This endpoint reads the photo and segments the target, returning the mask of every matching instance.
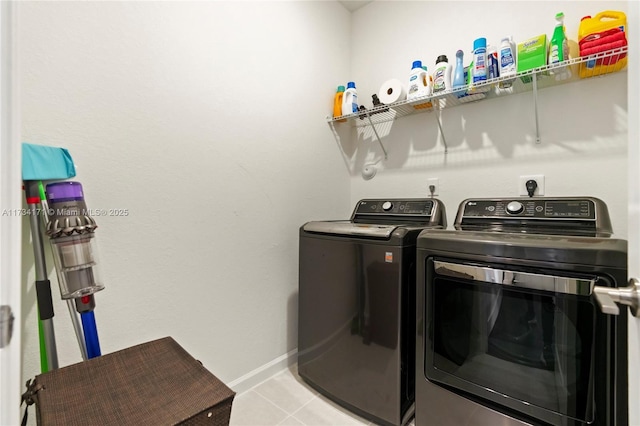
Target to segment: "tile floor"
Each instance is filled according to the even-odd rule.
[[[230,426],[259,426],[292,425],[323,426],[375,425],[369,421],[352,413],[332,402],[304,383],[297,373],[297,364],[277,374],[268,380],[245,392],[236,396],[233,402],[230,422]]]

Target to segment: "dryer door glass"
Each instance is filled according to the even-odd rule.
[[[426,349],[425,369],[428,378],[491,400],[521,411],[525,414],[554,423],[559,418],[571,418],[590,423],[594,420],[593,398],[594,344],[596,308],[588,297],[521,289],[490,283],[446,277],[436,277],[428,284],[427,299],[427,314],[430,321],[430,348]]]

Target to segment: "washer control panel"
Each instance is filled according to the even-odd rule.
[[[463,205],[463,217],[507,218],[512,217],[535,219],[571,219],[596,220],[596,212],[595,203],[589,199],[582,199],[578,198],[572,199],[531,199],[524,198],[522,199],[488,199],[466,200]]]
[[[361,200],[356,207],[354,216],[365,215],[383,215],[406,216],[428,216],[432,215],[434,207],[434,200],[430,199],[383,199],[379,200]]]

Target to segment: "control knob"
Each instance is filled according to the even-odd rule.
[[[517,201],[513,201],[509,203],[508,204],[506,209],[509,214],[516,214],[521,213],[524,209],[524,208],[523,204]]]
[[[390,211],[393,206],[393,204],[389,201],[387,201],[382,204],[382,209],[385,211]]]

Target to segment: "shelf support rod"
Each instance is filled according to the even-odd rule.
[[[537,82],[537,73],[534,73],[532,77],[533,77],[533,89],[534,111],[535,117],[536,139],[536,144],[541,144],[539,125],[538,106],[538,102],[537,95],[538,97]]]
[[[384,154],[384,157],[386,161],[388,159],[388,155],[386,150],[384,146],[381,141],[381,139],[378,134],[374,124],[373,123],[371,119],[370,114],[368,110],[366,110],[365,113],[371,126],[379,144]]]
[[[439,129],[442,139],[445,149],[445,154],[449,153],[448,152],[448,148],[442,126],[441,122],[441,118],[442,110],[440,109],[439,108],[438,113],[437,118],[436,118]]]

